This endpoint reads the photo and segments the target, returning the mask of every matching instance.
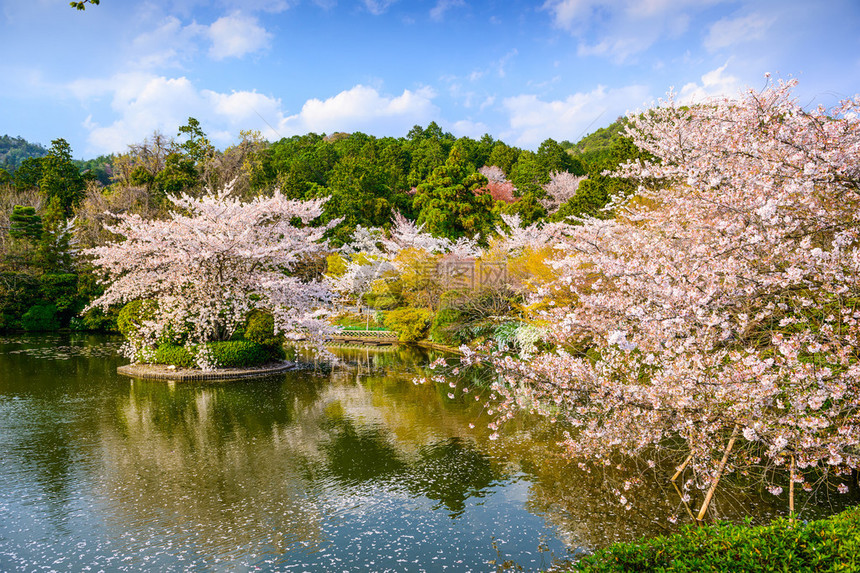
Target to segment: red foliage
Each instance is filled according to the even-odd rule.
[[[517,200],[514,196],[515,186],[509,181],[500,182],[494,181],[489,181],[488,184],[480,188],[475,191],[476,194],[484,194],[489,193],[494,200],[498,201],[502,201],[506,203],[513,203]]]

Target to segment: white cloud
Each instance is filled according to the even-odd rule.
[[[704,46],[707,50],[712,52],[721,48],[730,47],[746,42],[762,39],[776,19],[756,13],[732,19],[724,18],[712,24],[704,41]]]
[[[711,98],[723,96],[728,97],[736,97],[739,93],[743,86],[740,80],[733,76],[724,73],[728,66],[728,62],[722,66],[709,72],[701,76],[701,85],[694,82],[685,84],[678,95],[678,100],[683,103],[699,103],[707,100]]]
[[[430,11],[430,16],[432,20],[439,21],[443,20],[445,13],[452,8],[464,6],[465,4],[463,0],[437,0],[436,5]]]
[[[73,92],[80,96],[97,96],[108,92],[112,95],[111,108],[117,117],[110,125],[101,125],[90,117],[84,125],[90,130],[88,144],[90,149],[98,153],[121,152],[130,144],[140,141],[154,131],[159,130],[169,135],[175,134],[178,126],[184,124],[189,116],[199,117],[199,111],[204,109],[202,98],[189,80],[185,77],[171,78],[141,74],[121,74],[107,80],[97,80],[93,82],[79,82],[71,87]]]
[[[195,20],[186,25],[174,15],[167,16],[152,30],[139,35],[130,43],[128,57],[131,67],[139,69],[157,69],[167,67],[180,67],[200,50],[201,44],[209,43],[208,55],[215,60],[221,60],[232,57],[240,58],[245,55],[264,49],[269,45],[272,35],[263,28],[255,17],[236,12],[217,19],[209,26],[198,24]],[[260,10],[286,10],[287,4],[257,2],[255,6]]]
[[[181,61],[196,53],[199,40],[207,34],[207,28],[194,22],[188,25],[183,25],[181,21],[174,16],[168,16],[152,31],[137,36],[131,43],[132,59],[137,67],[148,68],[153,68],[165,66],[176,66]]]
[[[110,99],[110,117],[105,119],[105,110],[102,106],[83,123],[88,132],[88,152],[98,154],[124,151],[128,145],[142,140],[156,130],[171,136],[191,117],[196,117],[217,146],[226,146],[241,129],[259,129],[267,139],[311,132],[362,131],[375,135],[401,136],[416,124],[424,125],[439,117],[439,111],[432,101],[437,95],[429,88],[405,90],[398,96],[382,95],[375,88],[359,85],[325,100],[311,99],[305,102],[298,114],[286,115],[281,100],[253,91],[238,91],[224,93],[198,88],[186,77],[171,78],[143,73],[126,73],[104,79],[80,80],[66,86],[67,91],[82,100],[86,105],[105,97]]]
[[[470,137],[474,139],[478,139],[489,132],[489,128],[482,122],[476,122],[467,119],[454,122],[450,129],[453,134],[458,137]]]
[[[282,122],[284,118],[280,100],[254,91],[235,91],[229,94],[220,93],[209,90],[203,90],[202,95],[205,100],[212,122],[222,126],[220,138],[212,136],[214,140],[228,143],[240,130],[253,128],[259,130],[265,138],[272,140],[280,139],[282,136],[274,126]]]
[[[301,134],[309,132],[328,133],[339,131],[363,131],[377,135],[401,135],[417,124],[425,124],[438,116],[439,111],[432,101],[436,95],[431,88],[422,88],[414,91],[406,90],[400,95],[393,97],[382,95],[374,88],[358,85],[325,100],[313,99],[306,101],[299,113],[285,118],[281,123],[278,130],[285,134]]]
[[[495,65],[496,66],[497,74],[499,78],[504,78],[506,75],[506,70],[508,63],[518,55],[518,50],[515,48],[506,53],[503,57],[498,60]]]
[[[688,30],[690,23],[690,12],[699,12],[709,5],[725,0],[547,0],[542,7],[552,13],[554,25],[569,32],[580,40],[578,54],[582,56],[601,56],[609,58],[618,63],[629,61],[662,39],[676,37]]]
[[[243,0],[241,5],[244,10],[251,12],[258,11],[262,11],[270,13],[280,13],[287,10],[297,3],[296,1],[278,0]]]
[[[516,144],[524,147],[535,148],[546,139],[577,141],[599,120],[604,119],[608,122],[625,113],[633,105],[644,103],[648,98],[648,90],[644,86],[633,85],[617,89],[607,89],[601,85],[591,92],[573,94],[563,100],[542,101],[535,95],[522,95],[504,99],[503,106],[509,116],[510,132],[501,135],[503,139],[513,139]]]
[[[231,15],[222,17],[217,20],[209,27],[208,35],[212,43],[209,52],[210,57],[216,60],[220,60],[230,57],[241,57],[247,54],[261,50],[268,47],[272,35],[259,25],[256,18],[236,12]]]
[[[388,7],[396,2],[396,0],[363,0],[365,7],[371,14],[376,15],[380,15],[387,11]]]

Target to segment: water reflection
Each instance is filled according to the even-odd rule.
[[[342,349],[340,365],[239,382],[169,384],[134,380],[115,375],[117,341],[79,337],[0,339],[0,480],[0,570],[59,568],[52,561],[63,555],[62,568],[237,570],[251,568],[317,570],[496,570],[491,562],[512,559],[529,571],[549,567],[552,557],[622,539],[663,532],[676,501],[662,486],[666,478],[655,474],[639,491],[637,509],[626,511],[614,501],[605,479],[621,480],[625,471],[608,468],[588,475],[556,455],[557,428],[521,417],[507,427],[498,441],[489,441],[486,414],[473,398],[448,398],[446,388],[412,385],[412,377],[422,373],[429,356],[414,349]],[[738,505],[755,504],[759,516],[771,515],[774,506],[746,497]]]

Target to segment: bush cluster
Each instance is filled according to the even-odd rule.
[[[236,367],[250,367],[285,359],[285,351],[281,345],[267,345],[245,340],[236,341],[211,342],[206,344],[212,360],[221,368]],[[185,368],[196,367],[196,353],[194,348],[189,349],[183,346],[172,344],[162,344],[156,349],[154,364],[167,364]]]
[[[398,333],[400,342],[415,342],[421,339],[429,328],[432,317],[432,312],[426,309],[406,307],[387,312],[384,321],[385,326],[390,330]]]
[[[447,345],[458,345],[465,342],[464,338],[460,335],[458,328],[462,320],[462,313],[457,309],[449,307],[444,307],[439,310],[434,317],[429,332],[429,339],[434,342]]]
[[[765,572],[860,571],[860,507],[856,507],[829,518],[806,523],[800,522],[792,523],[785,517],[763,526],[735,525],[724,522],[700,528],[690,526],[680,533],[669,536],[662,536],[642,542],[615,544],[583,559],[574,566],[574,571],[594,573],[625,572]]]
[[[221,368],[234,367],[243,367],[254,366],[283,359],[285,355],[283,348],[279,346],[266,345],[246,340],[244,341],[228,341],[207,343],[208,348],[215,363]]]
[[[54,304],[38,304],[31,307],[21,318],[21,327],[27,331],[51,331],[56,330],[61,326],[57,315],[58,311]]]
[[[245,340],[257,343],[266,346],[282,346],[284,339],[283,335],[274,333],[274,318],[272,314],[261,310],[254,310],[249,315],[247,319],[243,335]]]
[[[155,359],[155,363],[172,365],[185,368],[191,368],[196,366],[195,356],[189,350],[182,346],[171,344],[162,344],[156,349]]]

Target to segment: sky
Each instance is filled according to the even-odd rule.
[[[433,122],[457,136],[490,136],[527,149],[535,149],[546,139],[575,141],[627,113],[647,108],[673,90],[679,100],[692,102],[766,86],[765,73],[782,80],[798,79],[795,93],[802,106],[831,106],[860,92],[860,0],[547,0],[543,2],[448,0],[240,0],[205,2],[194,0],[104,0],[82,12],[70,8],[66,0],[0,0],[0,132],[47,146],[60,136],[70,142],[76,159],[121,152],[158,131],[175,138],[178,127],[194,116],[215,145],[222,149],[239,141],[241,130],[259,130],[268,141],[306,133],[363,132],[377,136],[404,137],[413,126]]]

